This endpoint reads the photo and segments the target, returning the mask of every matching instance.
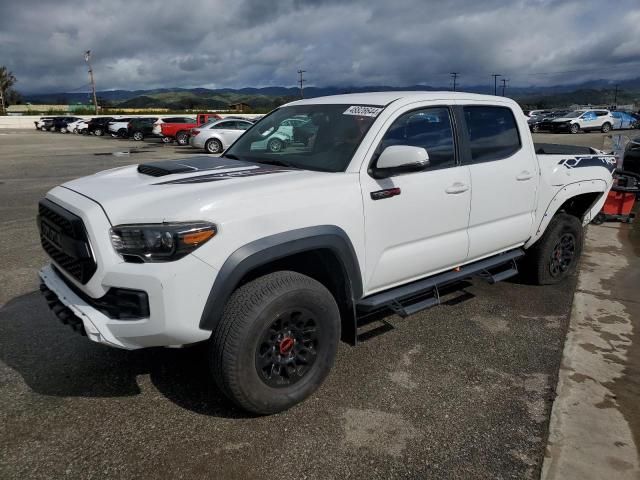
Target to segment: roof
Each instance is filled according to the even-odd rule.
[[[449,100],[485,100],[483,101],[510,100],[505,97],[498,97],[491,95],[483,95],[463,92],[443,91],[388,91],[386,92],[376,92],[345,94],[311,98],[291,102],[290,105],[315,104],[337,104],[378,105],[383,106],[397,100],[427,101],[444,99]]]

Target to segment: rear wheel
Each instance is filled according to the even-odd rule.
[[[135,132],[134,133],[132,137],[134,141],[141,141],[144,139],[144,135],[143,132],[137,131]]]
[[[236,290],[227,303],[221,320],[210,340],[212,372],[218,386],[234,403],[251,412],[259,414],[270,414],[285,410],[307,398],[319,387],[332,367],[340,334],[340,314],[334,297],[322,284],[307,276],[292,271],[279,271],[257,278]]]
[[[284,143],[279,139],[275,138],[270,140],[269,141],[267,145],[268,151],[276,153],[282,151],[284,147]]]
[[[539,125],[534,125],[531,127],[531,131],[534,133],[538,133],[540,128],[539,129]]]
[[[602,125],[601,129],[602,133],[608,133],[611,129],[611,124],[607,122],[606,122]]]
[[[161,139],[162,143],[170,143],[172,140],[172,138],[167,136],[163,136]]]
[[[569,129],[570,133],[575,134],[577,134],[580,130],[580,128],[578,124],[571,124]]]
[[[209,139],[205,144],[205,148],[208,153],[215,154],[221,153],[223,148],[222,143],[217,139]]]
[[[533,282],[542,285],[558,283],[575,271],[583,247],[583,228],[579,218],[565,213],[558,213],[552,218],[543,235],[538,241],[527,253],[527,261]]]
[[[188,144],[188,137],[189,137],[187,132],[178,132],[176,136],[176,140],[178,144],[179,145],[184,146]]]
[[[60,129],[60,133],[66,134],[67,132],[67,128],[65,127],[61,127]]]
[[[103,136],[104,134],[104,132],[102,128],[96,128],[93,133],[97,136]]]

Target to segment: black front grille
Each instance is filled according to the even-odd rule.
[[[40,231],[41,245],[45,251],[58,266],[83,284],[86,284],[96,271],[97,266],[90,249],[89,243],[82,219],[65,209],[46,199],[42,199],[39,204],[38,224]]]

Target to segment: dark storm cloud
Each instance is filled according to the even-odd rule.
[[[623,0],[609,4],[600,0],[531,0],[527,1],[479,0],[428,1],[420,0],[304,1],[300,0],[152,1],[114,0],[95,2],[65,0],[16,2],[0,0],[0,63],[8,66],[17,76],[22,91],[68,91],[82,88],[88,81],[82,52],[91,48],[98,89],[139,89],[175,86],[239,87],[295,84],[297,68],[305,68],[310,85],[407,85],[414,84],[447,85],[450,71],[462,72],[461,84],[487,83],[491,72],[503,73],[516,85],[571,83],[589,79],[619,79],[640,76],[640,3],[636,0]]]

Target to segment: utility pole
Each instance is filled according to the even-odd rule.
[[[455,93],[456,89],[457,83],[456,81],[459,74],[458,72],[451,72],[450,74],[453,80],[453,90]]]
[[[304,98],[303,87],[304,89],[303,85],[305,81],[303,77],[303,74],[306,73],[306,70],[298,70],[299,78],[300,96],[300,98]]]
[[[0,113],[5,115],[6,111],[5,103],[4,99],[4,95],[2,87],[0,85],[0,101],[1,109]]]
[[[500,74],[492,74],[492,76],[494,79],[494,95],[498,96],[497,95],[497,77],[503,76]]]
[[[505,96],[505,92],[506,84],[508,81],[508,79],[503,78],[501,79],[502,85],[502,94],[503,98]]]
[[[88,71],[92,88],[93,99],[95,110],[95,114],[98,115],[98,107],[96,93],[95,83],[92,69],[90,59],[91,51],[87,50],[85,53],[85,60],[88,65],[89,70]]]
[[[616,108],[617,110],[617,101],[618,91],[619,85],[617,84],[615,85],[614,100],[614,105]]]

